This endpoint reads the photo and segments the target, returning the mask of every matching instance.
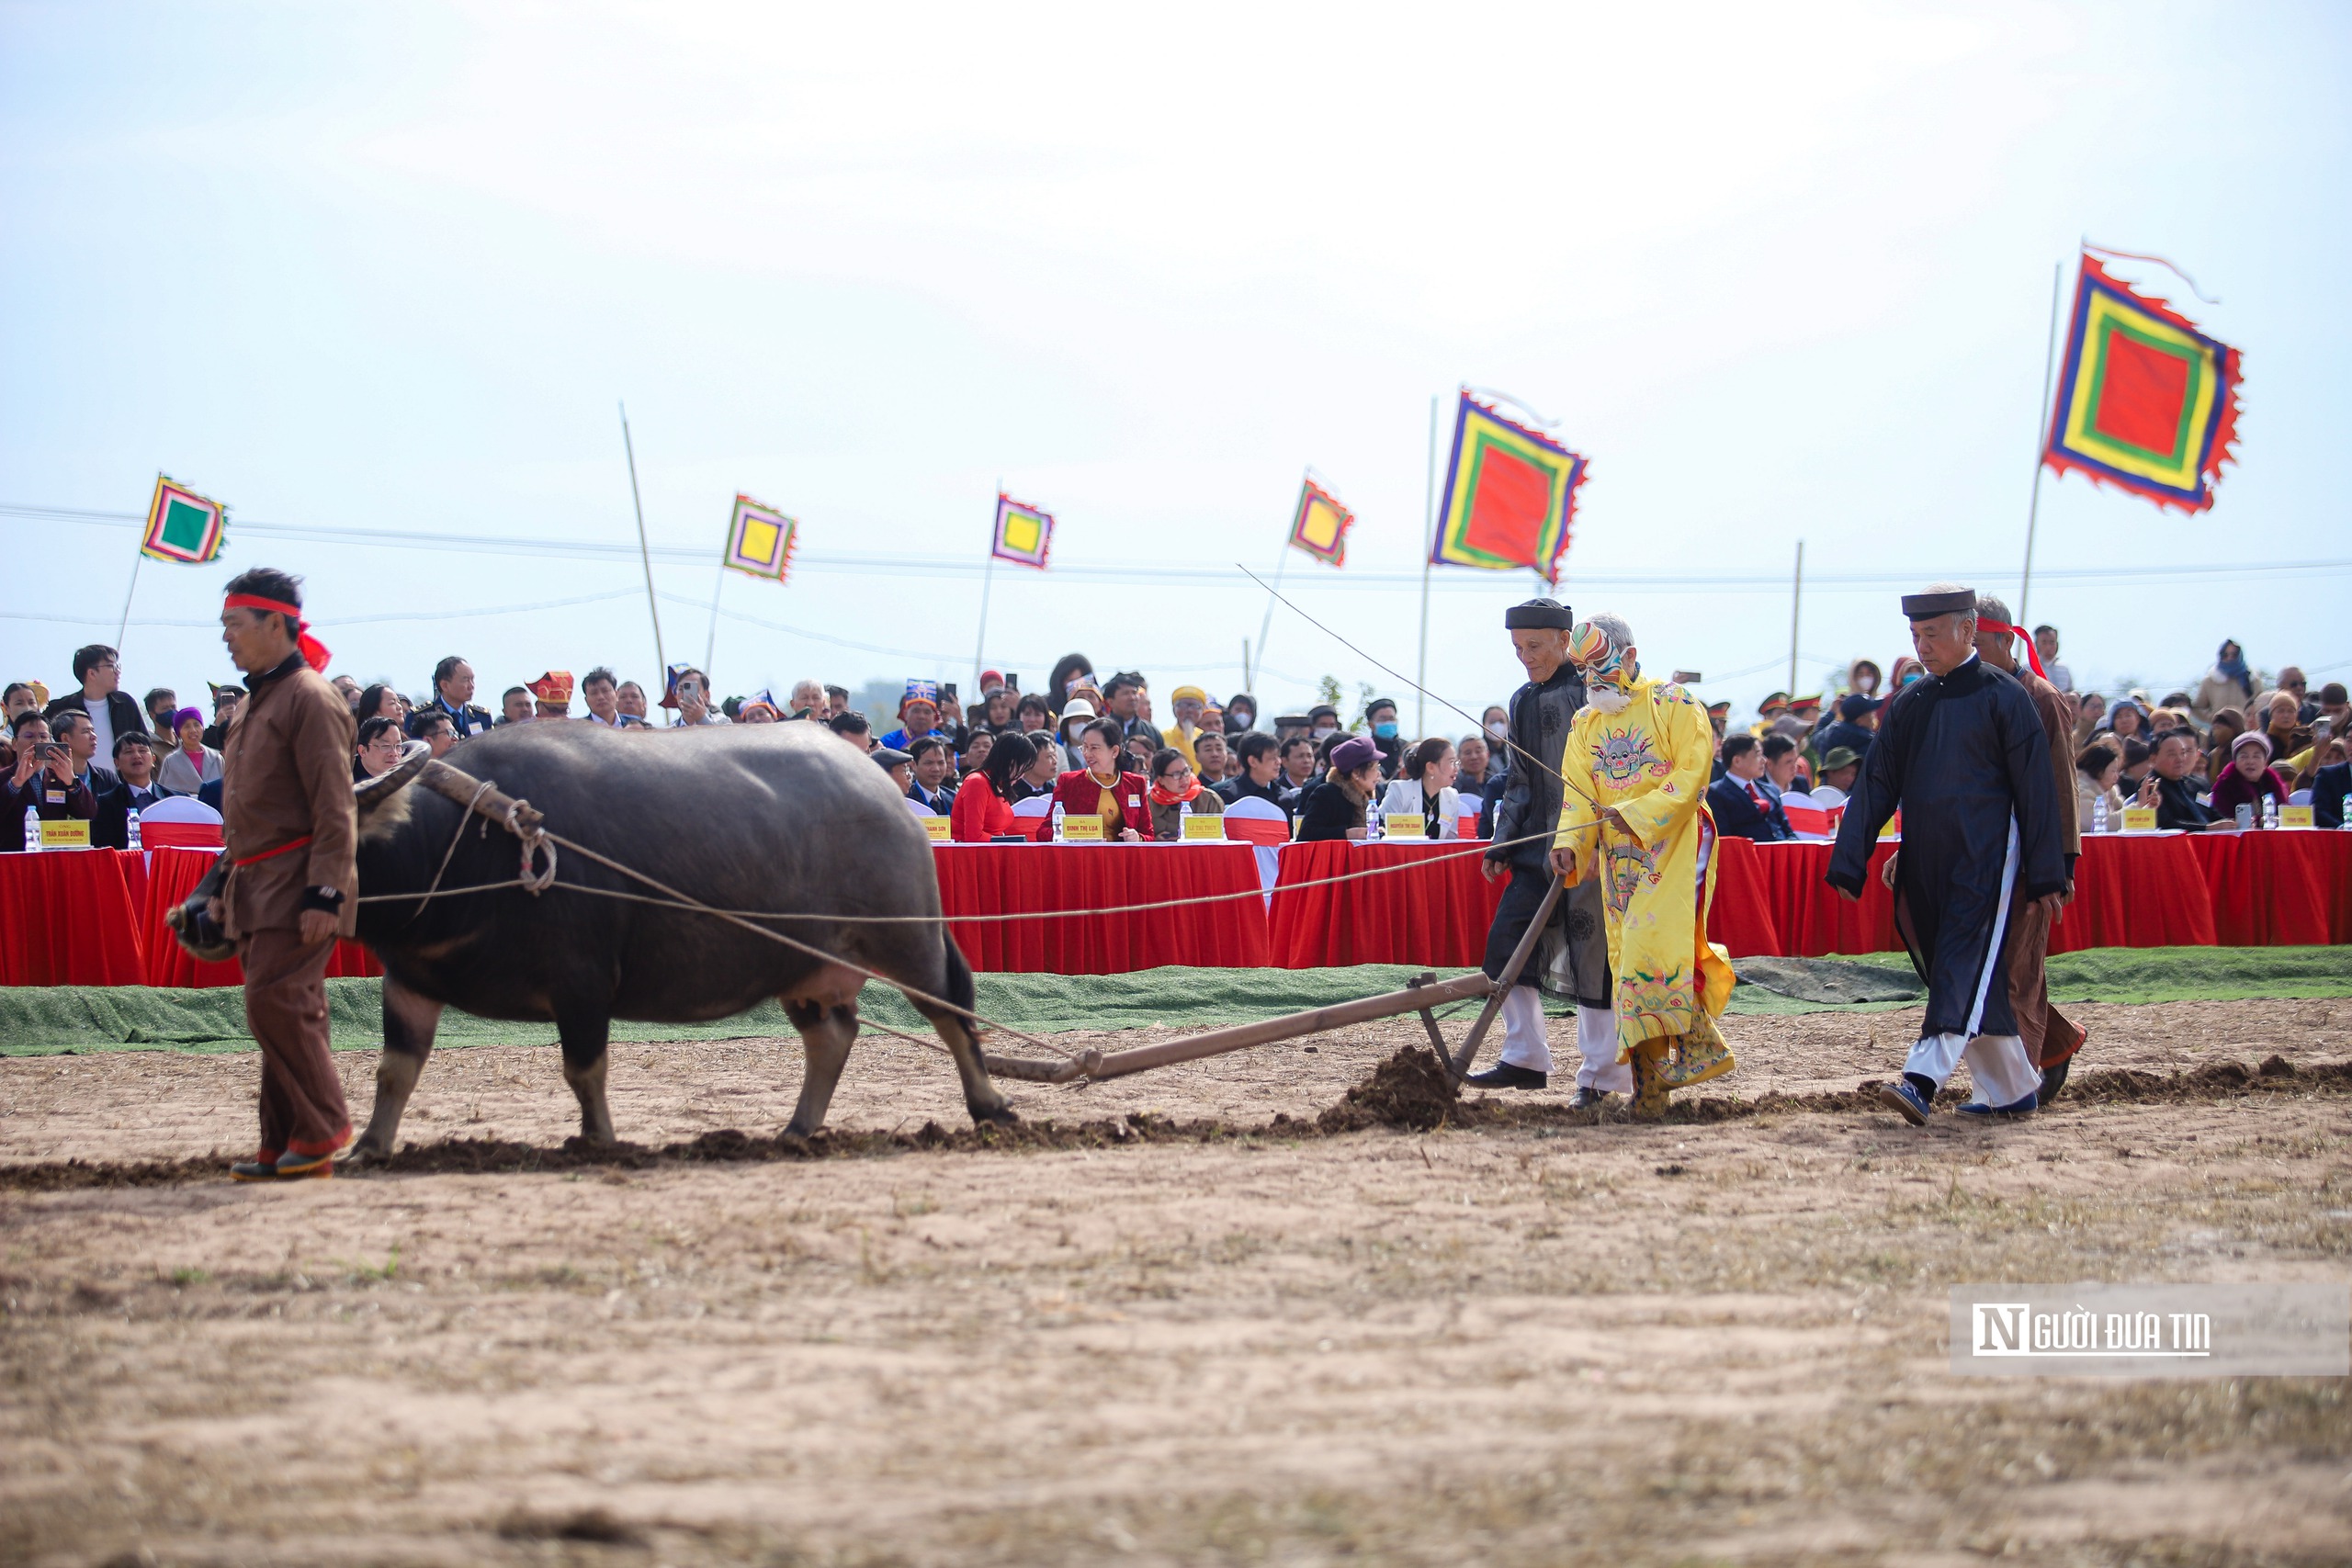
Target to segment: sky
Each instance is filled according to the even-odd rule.
[[[9,545],[0,671],[66,687],[73,648],[124,633],[125,684],[195,690],[231,672],[209,626],[228,575],[258,563],[298,571],[337,670],[420,691],[440,654],[466,654],[488,694],[551,669],[659,672],[618,411],[626,403],[667,659],[709,663],[720,692],[919,676],[971,681],[978,653],[1034,688],[1066,651],[1172,686],[1240,689],[1247,640],[1264,712],[1301,706],[1323,675],[1403,699],[1407,728],[1452,731],[1518,682],[1500,610],[1535,591],[1531,573],[1431,572],[1425,685],[1418,699],[1431,424],[1465,385],[1508,392],[1589,459],[1560,597],[1629,618],[1647,668],[1689,670],[1742,710],[1790,681],[1795,555],[1795,690],[1833,686],[1849,659],[1906,651],[1900,591],[1945,578],[2019,598],[2054,282],[2084,241],[2170,257],[2215,304],[2156,265],[2115,266],[2245,352],[2240,446],[2210,513],[2188,517],[2068,476],[2041,481],[2030,619],[2056,623],[2078,684],[2189,684],[2233,636],[2257,667],[2352,675],[2343,431],[2351,426],[2352,9],[2315,5],[1018,8],[569,4],[0,5],[0,525]],[[132,565],[157,471],[231,504],[230,548],[209,566]],[[716,571],[731,499],[742,491],[800,519],[799,555],[784,585]],[[1309,468],[1358,513],[1343,568],[1289,555],[1277,606],[1239,568],[1271,578]],[[983,566],[999,486],[1058,515],[1050,570]]]

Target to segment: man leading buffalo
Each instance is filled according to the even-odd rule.
[[[1826,880],[1849,900],[1860,897],[1880,829],[1900,808],[1904,842],[1892,863],[1895,926],[1929,992],[1926,1018],[1900,1079],[1881,1090],[1881,1100],[1916,1125],[1926,1125],[1934,1097],[1962,1060],[1968,1063],[1977,1099],[1961,1109],[1974,1114],[2022,1114],[2035,1109],[2042,1079],[2019,1033],[2008,979],[2019,904],[2054,921],[2068,889],[2064,840],[2046,735],[2031,698],[2015,679],[1978,657],[1978,597],[1967,588],[1940,582],[1902,600],[1918,658],[1929,674],[1896,696],[1858,778],[1839,829]]]
[[[1569,656],[1570,634],[1575,623],[1569,608],[1545,597],[1508,608],[1503,622],[1529,680],[1512,695],[1507,709],[1510,765],[1492,834],[1496,845],[1484,858],[1482,869],[1487,879],[1510,878],[1494,916],[1482,967],[1489,978],[1498,978],[1549,893],[1555,874],[1550,852],[1563,802],[1561,763],[1574,716],[1587,703],[1587,685]],[[1590,1108],[1634,1087],[1632,1067],[1620,1060],[1600,878],[1588,876],[1566,891],[1553,912],[1554,930],[1522,970],[1498,1011],[1506,1034],[1497,1066],[1466,1080],[1483,1088],[1544,1089],[1553,1068],[1537,982],[1548,969],[1555,987],[1572,992],[1577,1003],[1577,1042],[1581,1059],[1573,1105]]]
[[[237,1180],[264,1180],[330,1176],[333,1156],[352,1136],[345,1100],[330,1051],[324,972],[335,939],[355,930],[356,816],[350,764],[356,728],[349,706],[321,673],[329,657],[301,618],[299,578],[259,567],[230,581],[221,615],[222,640],[251,692],[228,730],[223,751],[223,829],[229,878],[207,913],[235,943],[243,970],[246,1019],[262,1055],[259,1151],[231,1169]]]

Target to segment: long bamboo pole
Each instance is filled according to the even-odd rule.
[[[1434,490],[1440,398],[1434,395],[1431,399],[1425,476],[1425,531],[1422,554],[1422,574],[1417,686],[1422,689],[1417,707],[1416,736],[1428,736],[1426,684],[1430,596],[1435,541]]]
[[[666,694],[669,671],[660,624],[637,470],[634,463],[633,446],[624,401],[619,407],[629,474],[650,617],[656,643],[657,660],[661,667],[660,679]]]
[[[1797,693],[1798,644],[1800,633],[1804,547],[1804,541],[1800,538],[1796,543],[1794,573],[1792,582],[1792,622],[1787,683],[1784,690],[1792,701]]]
[[[2063,276],[2063,262],[2053,264],[2048,340],[2045,357],[2045,381],[2041,401],[2037,437],[2037,451],[2029,515],[2029,525],[2018,605],[2016,612],[2017,623],[2022,627],[2031,625],[2027,619],[2038,519],[2039,496],[2045,465],[2044,460],[2057,343],[2060,296]]]

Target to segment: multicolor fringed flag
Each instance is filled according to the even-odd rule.
[[[797,521],[741,493],[735,499],[724,566],[744,573],[782,582],[786,579],[797,541]]]
[[[1504,418],[1464,390],[1462,395],[1431,561],[1493,570],[1531,567],[1556,583],[1559,560],[1568,547],[1577,491],[1587,477],[1587,460],[1549,438]]]
[[[1304,479],[1289,540],[1291,546],[1338,568],[1344,563],[1346,536],[1354,516],[1342,503],[1311,479]]]
[[[2163,300],[2142,295],[2111,276],[2086,253],[2081,265],[2065,357],[2057,384],[2043,461],[2061,473],[2071,468],[2165,506],[2193,513],[2210,509],[2222,460],[2233,460],[2240,352],[2203,333]]]
[[[200,564],[213,559],[223,547],[226,506],[195,492],[159,473],[141,546],[142,554],[154,558],[186,564]]]
[[[1055,520],[1052,515],[1035,507],[1012,500],[1000,491],[997,504],[992,540],[992,556],[1043,570],[1046,568]]]

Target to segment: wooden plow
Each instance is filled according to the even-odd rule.
[[[1105,1079],[1411,1012],[1419,1013],[1433,1050],[1457,1081],[1466,1075],[1503,1000],[1531,956],[1558,903],[1564,886],[1556,878],[1497,981],[1478,972],[1441,982],[1429,974],[1409,981],[1406,989],[1120,1051],[1088,1050],[1058,1063],[983,1054],[984,1064],[990,1075],[1016,1080],[1056,1084]],[[1485,998],[1485,1004],[1458,1051],[1449,1051],[1433,1010],[1474,998]]]

